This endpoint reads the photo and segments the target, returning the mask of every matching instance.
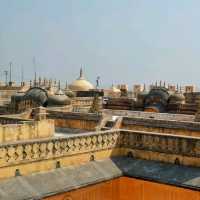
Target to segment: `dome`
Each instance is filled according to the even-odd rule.
[[[75,93],[74,92],[70,90],[66,90],[65,92],[65,96],[66,95],[71,98],[74,97],[75,97]]]
[[[24,98],[29,99],[30,99],[36,102],[40,105],[42,106],[46,106],[48,98],[48,96],[47,91],[39,87],[36,87],[29,89],[24,96]]]
[[[69,89],[73,91],[88,91],[95,88],[94,87],[89,81],[88,81],[84,78],[83,73],[81,68],[80,73],[80,77],[69,85]]]
[[[169,103],[173,103],[171,104],[176,103],[184,103],[185,101],[185,97],[182,93],[176,92],[170,96],[169,99]]]
[[[144,104],[145,111],[160,112],[165,112],[167,107],[170,94],[169,94],[167,89],[163,87],[159,87],[151,89],[147,96],[145,97]]]
[[[69,98],[65,95],[64,94],[62,95],[49,95],[48,100],[48,106],[57,106],[55,105],[60,106],[69,105],[71,102]]]
[[[52,106],[56,105],[60,106],[59,105],[61,106],[68,105],[72,102],[70,100],[64,93],[61,89],[60,84],[60,80],[59,83],[59,87],[57,91],[56,90],[55,94],[53,94],[49,95],[48,100],[48,105]]]

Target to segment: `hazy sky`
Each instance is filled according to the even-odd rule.
[[[81,0],[0,0],[0,68],[2,72],[12,60],[15,79],[20,79],[20,71],[22,64],[24,67],[26,80],[33,77],[33,57],[36,57],[37,72],[42,76],[50,77],[68,81],[69,82],[78,77],[80,66],[83,66],[87,78],[94,83],[97,76],[101,76],[101,82],[105,85],[110,85],[113,83],[127,83],[131,85],[134,83],[150,83],[156,80],[164,80],[176,83],[195,83],[200,85],[200,0]]]

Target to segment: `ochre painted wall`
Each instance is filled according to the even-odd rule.
[[[120,178],[91,186],[65,193],[47,198],[43,200],[200,200],[200,192],[192,190],[162,184],[150,182],[151,181],[145,181],[137,179],[125,177]]]

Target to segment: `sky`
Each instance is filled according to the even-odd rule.
[[[130,88],[133,84],[140,83],[144,83],[148,84],[160,79],[170,83],[189,84],[195,84],[200,85],[200,27],[199,23],[200,17],[200,0],[194,0],[84,0],[0,0],[0,79],[5,79],[3,71],[9,69],[8,62],[12,62],[13,79],[20,82],[21,76],[21,69],[24,68],[24,76],[26,80],[30,79],[34,77],[34,69],[33,58],[35,58],[35,65],[38,76],[53,78],[69,83],[78,77],[80,67],[83,67],[84,73],[88,80],[95,84],[96,77],[100,76],[102,86],[109,86],[113,84],[129,84]]]

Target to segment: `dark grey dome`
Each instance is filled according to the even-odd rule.
[[[157,87],[159,88],[155,88],[151,89],[149,93],[146,98],[148,99],[151,98],[159,97],[164,101],[168,101],[169,97],[170,96],[168,91],[167,89],[162,87]]]
[[[176,92],[170,96],[169,99],[169,103],[173,104],[174,103],[183,103],[185,101],[185,97],[182,93]]]
[[[36,102],[40,105],[42,106],[46,106],[48,101],[48,95],[46,90],[39,87],[36,87],[29,89],[25,95],[24,97],[27,99],[30,99]]]
[[[61,91],[63,90],[58,90],[55,95],[49,95],[48,100],[48,104],[49,106],[60,105],[69,105],[71,102],[69,98]]]
[[[167,89],[163,87],[157,87],[152,89],[151,89],[149,93],[145,98],[145,109],[152,108],[150,107],[155,108],[160,112],[164,112],[165,111],[168,104],[168,100],[170,95]]]

